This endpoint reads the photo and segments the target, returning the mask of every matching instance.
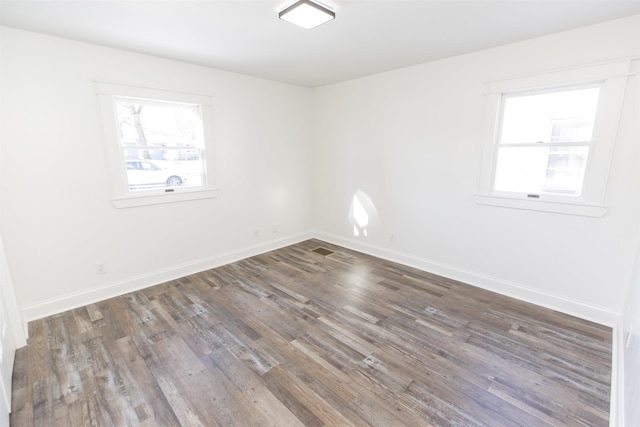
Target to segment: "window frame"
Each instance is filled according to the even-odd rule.
[[[211,150],[208,145],[212,139],[212,105],[211,96],[184,92],[123,84],[100,81],[94,81],[102,123],[105,153],[112,192],[112,204],[117,208],[124,208],[159,204],[201,199],[217,197],[218,191],[213,184],[212,174],[209,165],[213,164]],[[134,98],[143,100],[192,104],[199,105],[202,119],[204,144],[200,149],[202,154],[203,182],[201,186],[193,187],[179,187],[148,189],[141,191],[134,191],[130,190],[127,178],[126,162],[119,135],[119,128],[116,109],[116,101],[123,98]]]
[[[485,83],[484,149],[478,190],[474,197],[476,204],[595,217],[602,217],[609,209],[604,205],[609,172],[623,99],[631,60],[625,60],[496,80]],[[560,91],[588,85],[601,85],[600,93],[591,143],[588,155],[581,196],[550,194],[537,194],[532,197],[525,193],[498,192],[494,190],[494,184],[499,143],[500,130],[505,97],[515,95],[546,91]]]
[[[507,197],[520,198],[524,196],[538,200],[544,196],[544,200],[557,201],[585,202],[584,191],[581,191],[579,195],[563,195],[558,193],[548,192],[537,193],[500,190],[495,190],[495,185],[498,157],[502,148],[540,148],[563,147],[587,147],[589,153],[592,153],[595,145],[595,138],[597,134],[597,118],[599,114],[599,104],[596,109],[594,124],[590,140],[586,141],[553,141],[537,142],[517,143],[501,142],[504,122],[504,114],[506,103],[509,98],[549,94],[577,90],[595,88],[599,88],[599,95],[603,90],[603,82],[597,83],[593,83],[573,85],[564,85],[559,87],[547,88],[540,90],[527,90],[505,93],[501,94],[496,133],[496,140],[493,146],[493,164],[496,165],[492,172],[492,190],[494,195]],[[588,153],[585,167],[585,178],[592,157]],[[582,188],[584,189],[584,178]]]

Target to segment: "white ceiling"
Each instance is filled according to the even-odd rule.
[[[118,1],[110,0],[0,0],[0,24],[11,27],[199,64],[225,70],[308,87],[320,86],[399,68],[640,13],[640,0],[467,0],[323,0],[336,13],[336,19],[312,30],[305,30],[278,19],[277,12],[295,0],[181,0],[167,1],[139,0]]]

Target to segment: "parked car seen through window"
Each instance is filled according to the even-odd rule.
[[[179,186],[186,182],[187,178],[184,173],[166,168],[161,167],[154,163],[149,161],[127,161],[126,165],[128,182],[131,189],[152,186]]]

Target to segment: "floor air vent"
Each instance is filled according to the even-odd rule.
[[[312,251],[324,256],[327,256],[333,254],[334,252],[325,248],[320,247],[318,248],[312,250]]]

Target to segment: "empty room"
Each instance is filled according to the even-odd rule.
[[[532,1],[384,0],[72,1],[0,0],[0,426],[640,426],[640,2],[619,0]]]

